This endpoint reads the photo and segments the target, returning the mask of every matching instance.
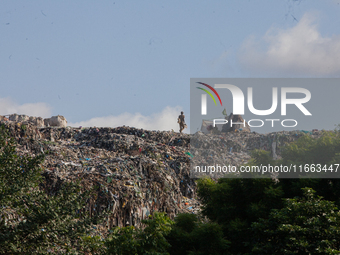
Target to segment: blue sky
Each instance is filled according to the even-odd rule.
[[[0,5],[0,82],[1,86],[0,103],[0,115],[15,113],[46,117],[59,114],[65,116],[71,126],[117,126],[126,125],[155,130],[178,129],[176,118],[182,109],[190,118],[190,78],[249,77],[340,77],[340,0],[310,1],[279,0],[191,1],[39,1],[1,0]]]

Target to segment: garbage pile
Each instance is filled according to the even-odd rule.
[[[28,154],[32,156],[45,153],[45,160],[42,166],[46,180],[46,191],[54,195],[60,188],[63,182],[73,182],[79,180],[84,189],[96,188],[96,194],[87,204],[87,210],[93,215],[107,208],[111,212],[104,225],[98,227],[98,231],[104,232],[115,226],[140,226],[141,221],[156,211],[166,212],[172,220],[179,212],[198,213],[200,209],[200,204],[196,197],[196,188],[195,179],[190,178],[190,163],[195,160],[202,164],[207,159],[213,161],[219,152],[226,162],[236,165],[245,164],[250,159],[250,151],[254,149],[263,149],[272,151],[273,155],[280,156],[280,145],[296,140],[304,132],[282,132],[272,133],[267,135],[247,132],[231,132],[214,135],[206,135],[200,132],[193,135],[181,134],[171,131],[152,131],[129,127],[105,128],[40,127],[31,123],[12,121],[0,117],[0,124],[5,125],[10,135],[18,141],[17,153],[21,155]],[[321,132],[317,131],[310,135],[317,136]]]
[[[308,131],[303,130],[289,131],[283,131],[264,134],[253,132],[243,132],[236,130],[232,132],[225,133],[221,132],[215,135],[206,135],[201,132],[194,133],[191,138],[191,152],[192,156],[191,175],[192,178],[197,178],[208,175],[206,173],[200,174],[193,170],[195,166],[225,166],[235,166],[237,167],[248,162],[251,157],[251,152],[255,149],[260,149],[271,152],[273,159],[277,159],[280,158],[282,150],[285,145],[294,141],[304,135],[309,135],[314,138],[320,137],[323,132],[318,130]],[[208,174],[211,178],[220,178],[224,176],[218,173]]]
[[[47,127],[51,126],[60,127],[66,127],[67,125],[67,121],[65,117],[60,115],[54,116],[50,117],[52,118],[47,118],[43,119],[42,117],[37,117],[24,115],[14,114],[9,114],[11,115],[0,116],[0,120],[6,122],[12,121],[13,122],[17,122],[21,124],[22,125],[30,124],[34,125],[38,127],[42,127],[46,126]]]
[[[55,128],[51,127],[39,128],[33,125],[9,121],[2,121],[8,130],[10,135],[18,141],[17,153],[20,155],[29,154],[33,156],[41,153],[45,153],[45,160],[42,166],[47,181],[46,188],[50,194],[56,193],[64,181],[75,181],[80,180],[83,187],[87,189],[97,187],[96,194],[87,205],[87,210],[93,214],[108,208],[111,212],[103,228],[109,229],[115,226],[121,226],[132,225],[137,227],[141,224],[141,220],[146,218],[155,211],[165,211],[171,219],[177,214],[182,212],[195,213],[199,212],[199,203],[195,198],[195,181],[189,178],[189,170],[190,156],[188,155],[190,139],[189,135],[170,132],[151,131],[127,127],[111,128]]]

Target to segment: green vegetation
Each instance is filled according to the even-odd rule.
[[[163,213],[154,213],[154,215],[147,220],[142,220],[146,227],[142,230],[138,230],[132,227],[115,228],[112,234],[106,239],[107,254],[136,254],[165,255],[170,254],[166,251],[170,246],[165,237],[171,230],[172,221]]]
[[[188,254],[192,255],[225,254],[229,254],[228,250],[229,246],[229,242],[224,239],[222,230],[220,226],[216,223],[211,222],[205,223],[201,222],[198,217],[194,214],[179,214],[176,218],[172,229],[167,238],[171,246],[169,250],[170,254],[177,255],[183,255]]]
[[[48,196],[43,189],[44,182],[41,172],[40,164],[44,158],[42,155],[33,158],[28,156],[18,156],[15,151],[15,145],[13,140],[8,138],[4,129],[1,126],[0,133],[0,215],[0,254],[46,254],[59,251],[61,253],[76,253],[80,251],[85,247],[82,237],[90,234],[91,227],[93,223],[98,221],[97,217],[91,218],[82,211],[86,201],[91,194],[88,192],[81,192],[79,184],[65,183],[62,189],[55,195]]]
[[[256,239],[252,254],[339,254],[340,240],[339,241],[340,221],[340,212],[333,202],[324,200],[320,197],[315,196],[315,191],[308,188],[303,189],[304,194],[303,198],[285,199],[285,204],[283,208],[279,210],[272,210],[268,219],[262,219],[252,224],[252,230]]]
[[[220,225],[227,240],[231,241],[231,246],[229,250],[232,254],[243,254],[251,250],[252,240],[249,232],[252,222],[262,217],[266,217],[271,208],[280,208],[282,203],[281,198],[283,195],[282,189],[270,179],[221,179],[216,183],[210,179],[201,179],[198,183],[198,196],[202,199],[203,207],[202,213],[212,221]]]

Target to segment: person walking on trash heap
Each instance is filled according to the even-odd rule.
[[[184,129],[188,126],[185,124],[185,114],[184,116],[183,112],[182,110],[181,115],[178,116],[178,121],[180,128],[180,133],[182,133],[183,129]]]

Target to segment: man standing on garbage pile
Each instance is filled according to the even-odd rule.
[[[187,128],[187,125],[185,123],[185,117],[183,113],[183,112],[182,110],[181,115],[178,116],[178,121],[180,128],[180,133],[182,133],[183,129]]]

